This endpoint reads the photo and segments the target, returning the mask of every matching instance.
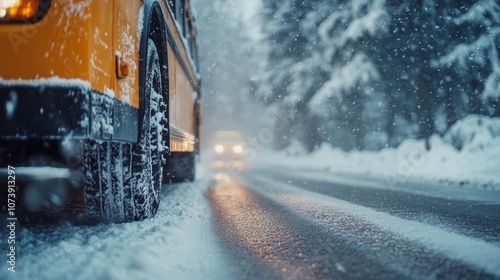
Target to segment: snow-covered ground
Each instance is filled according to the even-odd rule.
[[[342,174],[382,178],[389,182],[414,181],[436,182],[448,184],[466,185],[495,190],[500,190],[500,119],[475,116],[470,116],[456,123],[443,137],[435,136],[431,138],[431,151],[426,151],[424,140],[406,140],[398,148],[388,148],[377,152],[361,151],[345,152],[325,144],[311,154],[305,154],[298,145],[293,145],[283,152],[260,152],[255,162],[298,169],[315,169],[327,171],[337,174]]]
[[[163,279],[231,279],[228,274],[232,270],[221,266],[225,263],[212,234],[210,222],[211,209],[203,194],[211,181],[202,171],[201,177],[197,182],[174,185],[164,197],[156,217],[140,222],[117,224],[105,224],[93,226],[76,226],[71,224],[22,228],[20,235],[21,239],[17,247],[19,256],[17,260],[15,273],[8,272],[4,265],[0,272],[0,279],[83,279],[102,280]]]
[[[260,275],[253,265],[262,258],[271,264],[271,268],[294,268],[295,253],[304,252],[305,247],[282,247],[282,242],[274,242],[299,227],[304,226],[298,233],[310,233],[309,225],[318,225],[332,234],[337,234],[339,229],[349,241],[369,240],[363,234],[377,232],[375,247],[380,245],[387,249],[377,251],[387,263],[387,257],[401,257],[404,252],[391,252],[393,240],[404,241],[401,246],[410,251],[419,246],[425,247],[431,263],[448,259],[452,262],[462,263],[496,276],[500,276],[500,265],[495,261],[500,255],[500,244],[487,241],[482,235],[464,234],[460,231],[461,227],[448,229],[444,223],[432,224],[416,219],[409,219],[380,210],[303,188],[290,180],[280,181],[249,169],[241,178],[250,178],[251,183],[241,184],[224,172],[224,166],[216,166],[211,170],[199,165],[197,182],[172,185],[164,190],[159,211],[154,218],[139,222],[120,224],[105,224],[90,226],[77,226],[70,224],[33,226],[24,228],[20,231],[15,274],[4,269],[0,270],[0,279],[87,279],[91,280],[164,279],[259,279],[256,275]],[[258,252],[269,252],[270,248],[274,258],[266,259],[265,254],[249,259],[245,250],[248,240]],[[241,235],[237,243],[221,233],[221,220],[231,229],[230,233]],[[395,262],[395,266],[410,267],[419,260],[418,256],[405,256],[406,260]],[[326,244],[307,243],[311,239],[294,236],[295,242],[300,238],[315,253]],[[323,172],[306,171],[298,176],[321,178]],[[343,273],[355,273],[350,275],[360,275],[338,262],[337,269]],[[476,197],[481,202],[499,201],[496,197]],[[497,191],[466,189],[471,192],[499,194]],[[263,225],[263,220],[255,218],[255,213],[267,218],[269,228]],[[317,255],[311,255],[325,262],[333,258]],[[360,247],[375,250],[369,241]],[[358,261],[355,254],[344,259]],[[296,268],[307,272],[306,266],[301,265]],[[289,250],[293,250],[292,258],[288,260]],[[226,212],[219,210],[217,206],[223,205]],[[246,208],[238,203],[242,201],[247,203]],[[406,274],[423,272],[410,270]],[[467,194],[466,199],[477,200]],[[240,251],[232,250],[234,244]],[[366,228],[373,229],[364,233]]]

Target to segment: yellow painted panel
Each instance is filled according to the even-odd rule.
[[[59,77],[66,79],[78,79],[89,81],[94,89],[103,92],[107,89],[112,88],[112,82],[114,70],[114,57],[109,54],[113,52],[111,43],[112,25],[110,14],[112,10],[113,0],[94,1],[90,0],[53,0],[50,9],[43,20],[35,24],[0,24],[0,78],[5,79],[20,79],[29,80],[41,78]]]
[[[115,36],[114,41],[116,53],[120,55],[130,66],[130,75],[124,79],[118,80],[115,86],[115,98],[119,99],[135,107],[139,108],[139,49],[140,35],[138,31],[139,25],[140,12],[142,5],[142,1],[132,0],[124,0],[120,1],[116,1],[114,14],[115,18],[115,24],[114,28],[115,32]]]
[[[89,31],[91,35],[89,39],[90,45],[89,49],[90,53],[90,81],[93,87],[101,92],[107,93],[108,89],[114,90],[114,84],[116,80],[115,65],[115,49],[113,37],[114,35],[113,24],[114,26],[113,18],[110,16],[113,12],[115,0],[93,0],[90,11],[91,17]]]
[[[8,80],[30,80],[42,78],[59,77],[65,79],[80,79],[89,82],[95,90],[104,93],[114,92],[114,97],[139,108],[139,19],[143,1],[129,0],[53,0],[50,9],[43,20],[35,24],[0,24],[0,78]],[[194,106],[193,93],[197,90],[190,84],[190,78],[196,78],[194,70],[190,66],[189,59],[174,21],[166,6],[164,1],[160,1],[167,24],[180,53],[176,54],[169,41],[168,45],[169,87],[170,98],[169,103],[170,120],[171,124],[194,134]],[[130,64],[130,75],[125,79],[117,80],[115,70],[116,57],[117,53]],[[180,59],[187,65],[189,76],[183,69]]]
[[[89,5],[82,5],[83,10],[79,13],[67,11],[58,1],[54,1],[47,16],[40,22],[34,25],[30,24],[0,25],[0,45],[2,66],[0,76],[6,79],[33,79],[39,77],[50,77],[56,75],[66,78],[82,78],[88,81],[88,64],[88,50],[89,46],[87,38],[89,36],[87,28],[89,22],[87,14]]]

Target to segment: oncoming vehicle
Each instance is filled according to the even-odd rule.
[[[154,215],[159,207],[161,184],[170,181],[193,180],[200,127],[200,85],[195,22],[189,0],[145,0],[105,0],[101,1],[83,0],[0,0],[0,167],[5,171],[9,165],[24,175],[34,170],[50,170],[46,175],[63,173],[54,171],[69,170],[73,180],[77,172],[81,178],[79,188],[68,188],[71,193],[79,198],[89,216],[96,219],[120,222],[145,219]],[[19,181],[30,177],[18,175]]]
[[[222,159],[227,160],[237,160],[241,159],[244,151],[244,140],[240,132],[232,130],[226,131],[217,131],[214,135],[212,141],[213,151],[216,159],[218,160]]]

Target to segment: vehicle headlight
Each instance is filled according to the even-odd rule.
[[[238,145],[236,145],[233,147],[233,151],[236,153],[241,153],[242,151],[242,146]]]
[[[0,0],[0,22],[24,22],[22,21],[32,22],[41,20],[41,19],[48,9],[50,5],[50,1],[44,0]]]
[[[215,146],[215,151],[218,153],[222,153],[224,151],[224,147],[222,145],[219,145]]]

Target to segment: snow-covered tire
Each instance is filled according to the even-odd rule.
[[[167,106],[162,93],[162,80],[159,56],[155,43],[149,39],[147,54],[147,67],[145,81],[140,94],[145,99],[141,123],[139,143],[133,144],[113,143],[109,142],[99,143],[89,141],[84,143],[84,165],[83,169],[86,205],[89,215],[93,218],[106,221],[118,222],[135,221],[153,217],[158,210],[160,199],[163,171],[165,160],[164,156],[167,151]]]

